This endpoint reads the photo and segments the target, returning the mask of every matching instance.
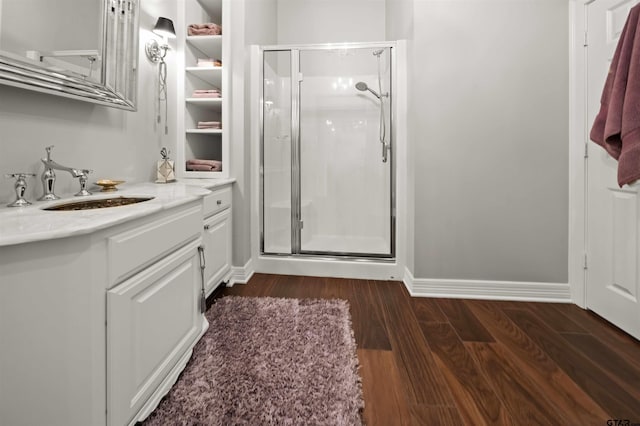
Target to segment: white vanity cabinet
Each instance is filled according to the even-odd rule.
[[[198,248],[202,242],[202,199],[194,200],[87,234],[0,247],[0,425],[124,426],[144,418],[168,391],[189,359],[193,347],[208,325],[198,308],[202,283]],[[84,218],[83,213],[70,213],[80,221]]]
[[[107,291],[107,424],[113,426],[126,425],[147,416],[171,387],[191,356],[191,348],[207,328],[199,309],[200,293],[202,281],[198,248],[201,243],[200,232],[202,210],[197,205],[155,221],[106,237],[110,277],[116,277],[116,286]],[[154,263],[125,279],[120,280],[150,261]]]
[[[232,239],[232,217],[231,213],[232,203],[231,186],[226,186],[215,190],[203,198],[204,226],[203,243],[205,248],[204,255],[206,264],[205,273],[205,292],[208,297],[221,282],[228,280],[231,269]]]

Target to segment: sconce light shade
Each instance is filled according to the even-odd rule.
[[[154,28],[153,28],[152,32],[160,36],[172,39],[176,37],[174,26],[172,20],[163,17],[159,17]]]
[[[153,63],[163,62],[169,47],[167,43],[167,39],[176,37],[174,26],[172,20],[163,17],[159,17],[152,31],[155,34],[163,38],[163,44],[158,43],[158,41],[152,39],[147,42],[145,46],[147,56]]]

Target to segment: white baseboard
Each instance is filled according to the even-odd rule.
[[[424,297],[458,298],[497,300],[531,301],[572,303],[569,283],[520,282],[516,281],[455,280],[451,279],[433,279],[415,278],[406,267],[403,281],[411,296]]]
[[[253,263],[253,259],[249,259],[244,266],[240,267],[233,266],[231,269],[229,280],[226,287],[231,287],[235,284],[246,284],[251,278],[254,273]]]

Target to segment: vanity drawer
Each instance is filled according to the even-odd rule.
[[[200,236],[202,227],[202,210],[198,204],[160,217],[147,223],[142,223],[123,232],[114,235],[107,238],[109,288],[148,266],[170,252],[175,250],[184,244]]]
[[[232,192],[231,187],[226,187],[219,189],[215,190],[210,194],[203,198],[204,218],[210,216],[231,206],[232,198]]]

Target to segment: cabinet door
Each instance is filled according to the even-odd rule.
[[[130,423],[149,399],[159,400],[154,392],[166,392],[170,386],[162,382],[184,356],[188,356],[203,328],[203,320],[198,304],[201,281],[197,248],[201,241],[197,239],[107,292],[107,384],[108,424],[121,426]]]
[[[231,209],[227,209],[204,221],[205,232],[204,237],[205,255],[206,267],[205,272],[206,292],[208,296],[213,290],[225,277],[231,266]]]

